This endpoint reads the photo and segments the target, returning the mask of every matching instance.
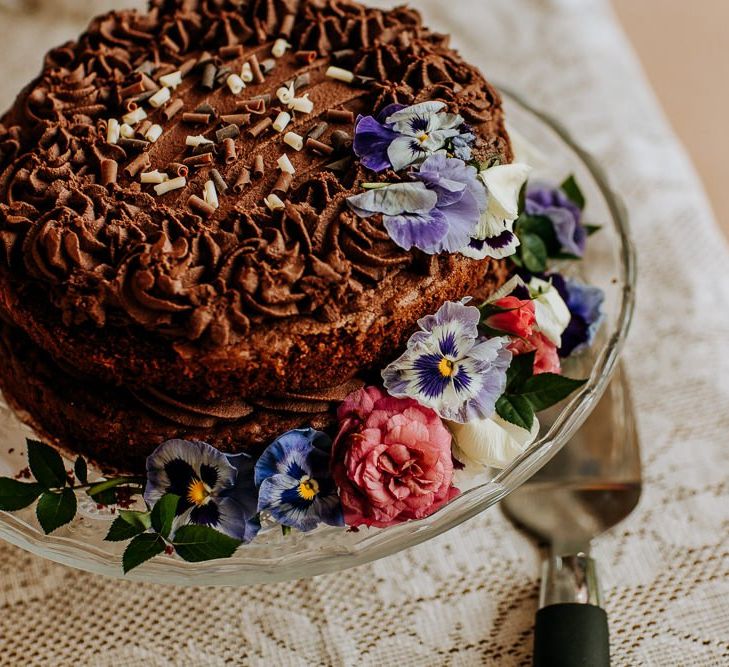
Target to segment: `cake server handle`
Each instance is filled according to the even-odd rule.
[[[610,667],[610,659],[608,619],[605,610],[601,608],[602,600],[595,560],[583,552],[565,556],[552,555],[544,564],[540,600],[540,608],[536,616],[533,667]]]

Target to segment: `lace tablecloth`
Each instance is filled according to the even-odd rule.
[[[639,307],[626,358],[639,411],[646,480],[644,495],[635,514],[596,545],[603,565],[615,665],[729,665],[729,355],[724,353],[729,335],[729,256],[690,163],[669,128],[604,0],[424,0],[417,2],[434,26],[454,33],[454,42],[494,80],[506,82],[536,104],[562,119],[582,144],[598,156],[628,203],[641,262]],[[537,604],[539,552],[494,509],[431,542],[366,567],[314,580],[236,590],[216,589],[183,590],[103,579],[44,561],[7,545],[0,545],[0,663],[10,665],[101,665],[106,666],[233,665],[518,665],[530,662],[532,619]],[[3,46],[1,106],[9,105],[12,93],[35,73],[44,47],[73,36],[85,19],[61,13],[79,0],[46,1],[49,9],[31,17],[0,14],[0,42]],[[80,1],[86,8],[107,3]]]

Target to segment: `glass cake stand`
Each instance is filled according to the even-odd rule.
[[[45,536],[38,525],[32,508],[13,513],[0,512],[0,538],[47,559],[94,573],[143,581],[181,585],[244,585],[309,577],[353,567],[387,556],[423,542],[453,528],[495,504],[531,477],[570,439],[600,399],[614,371],[630,325],[635,295],[635,258],[624,207],[608,185],[600,167],[574,143],[561,125],[528,105],[515,94],[504,93],[510,132],[519,158],[535,167],[535,176],[559,181],[574,172],[587,198],[586,220],[604,227],[590,239],[586,261],[579,263],[582,279],[606,291],[606,318],[599,337],[589,354],[568,361],[564,372],[573,377],[589,377],[589,381],[543,424],[539,439],[505,470],[467,490],[429,518],[384,529],[362,529],[357,532],[325,527],[308,534],[295,533],[284,537],[279,529],[264,530],[252,544],[242,546],[231,559],[194,564],[172,556],[160,556],[123,576],[121,558],[125,544],[103,541],[113,516],[108,510],[97,510],[94,502],[79,493],[79,512],[73,522]],[[26,437],[33,435],[0,400],[0,476],[16,474],[27,465],[24,457]]]

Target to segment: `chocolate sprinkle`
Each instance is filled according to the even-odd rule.
[[[182,116],[183,122],[194,124],[209,124],[211,120],[211,114],[189,112],[185,112]]]
[[[118,142],[118,145],[126,149],[139,150],[143,150],[148,147],[150,142],[141,139],[121,137]]]
[[[309,86],[311,81],[311,77],[310,73],[306,72],[297,76],[294,82],[294,88],[296,92],[304,88]]]
[[[295,53],[295,57],[297,61],[305,65],[313,63],[318,57],[317,51],[299,51]]]
[[[254,83],[259,84],[264,83],[265,79],[259,62],[257,56],[254,54],[250,56],[249,61],[248,61],[251,67]]]
[[[340,123],[354,123],[355,118],[353,112],[349,110],[341,109],[329,109],[325,114],[325,118],[331,122]]]
[[[322,121],[312,127],[307,133],[307,137],[315,140],[319,139],[326,131],[328,128],[328,123]]]
[[[213,89],[215,82],[215,78],[217,69],[213,62],[208,62],[204,68],[202,77],[201,82],[201,86],[206,89],[211,90]]]
[[[189,167],[198,168],[203,166],[208,165],[213,163],[213,156],[212,152],[208,152],[188,157],[183,160],[183,164],[187,165]]]
[[[220,173],[217,169],[211,169],[210,176],[213,182],[218,193],[221,195],[225,194],[229,188],[228,184],[223,178]]]
[[[331,155],[334,151],[333,147],[318,140],[310,137],[306,141],[306,147],[321,155]]]
[[[252,138],[256,138],[273,125],[273,121],[271,117],[266,117],[248,129],[248,133]]]
[[[241,194],[247,185],[251,184],[251,172],[247,167],[243,167],[233,187],[234,192],[237,194]]]
[[[118,168],[118,163],[112,159],[102,159],[100,164],[101,178],[102,185],[107,186],[117,182]]]
[[[141,172],[146,170],[151,165],[149,154],[147,153],[142,153],[132,160],[124,169],[124,171],[129,177],[134,178]]]
[[[233,139],[240,136],[240,130],[238,125],[234,124],[230,124],[216,131],[216,139],[219,144],[227,139]]]
[[[161,111],[167,120],[171,120],[184,106],[184,102],[178,98],[173,101]]]
[[[285,15],[282,21],[279,31],[280,36],[288,39],[291,36],[295,22],[296,15],[292,13],[290,13]]]
[[[236,161],[237,155],[235,143],[233,137],[225,137],[224,140],[224,148],[223,153],[226,164],[231,164]],[[229,126],[232,127],[236,127],[237,130],[237,126]]]
[[[338,152],[343,152],[352,148],[353,143],[352,136],[348,133],[342,130],[335,130],[331,136],[331,140],[334,147]]]
[[[178,176],[185,177],[189,174],[189,169],[187,165],[180,163],[174,162],[169,164],[169,170],[176,174]]]
[[[259,154],[255,156],[254,163],[253,174],[254,178],[258,179],[262,178],[265,173],[265,164],[262,155]]]
[[[280,172],[277,180],[273,188],[273,192],[281,193],[282,194],[288,192],[292,184],[293,180],[293,175],[287,172]]]
[[[240,45],[228,45],[220,48],[218,52],[222,58],[227,59],[240,58],[243,54],[243,47]]]
[[[211,205],[196,195],[192,194],[188,200],[188,206],[194,211],[206,218],[210,218],[214,214],[216,209]]]
[[[249,124],[252,116],[248,113],[246,114],[236,114],[222,115],[220,119],[225,123],[234,124],[240,126]]]

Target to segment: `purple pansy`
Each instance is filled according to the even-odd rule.
[[[556,236],[562,247],[562,251],[581,258],[585,251],[587,236],[587,232],[581,223],[582,212],[578,206],[570,200],[561,188],[542,182],[528,184],[526,195],[526,213],[531,216],[539,216],[547,218],[553,226]]]
[[[336,526],[344,526],[343,515],[335,484],[329,470],[331,439],[325,433],[309,428],[289,431],[275,440],[262,454],[255,466],[255,483],[259,488],[258,511],[267,511],[280,524],[306,532],[314,529],[321,523]]]
[[[477,178],[477,170],[459,159],[449,158],[442,154],[437,154],[428,158],[412,176],[416,181],[382,186],[348,198],[348,204],[357,215],[365,218],[382,212],[384,225],[392,239],[401,247],[406,250],[416,247],[429,254],[444,252],[457,252],[465,246],[473,234],[487,203],[486,191]]]
[[[399,171],[411,165],[418,164],[434,153],[446,150],[449,145],[456,156],[467,161],[471,156],[471,147],[476,138],[459,115],[443,112],[447,105],[442,102],[425,102],[412,106],[390,105],[375,118],[371,116],[359,116],[355,128],[354,151],[364,166],[376,172],[380,172],[390,168]]]
[[[229,457],[205,442],[172,439],[161,444],[147,459],[147,482],[144,493],[145,502],[152,508],[163,495],[171,493],[180,497],[171,535],[181,526],[191,524],[208,526],[244,542],[249,542],[255,537],[261,527],[257,517],[257,494],[253,481],[253,460],[245,454]]]
[[[562,335],[562,342],[559,353],[564,359],[574,353],[578,353],[591,345],[604,318],[603,306],[605,294],[600,288],[586,285],[565,277],[558,273],[550,273],[547,277],[558,291],[566,304],[571,314],[571,321]]]
[[[383,371],[382,375],[386,389],[393,396],[401,398],[409,397],[430,408],[447,420],[463,423],[476,419],[487,419],[493,415],[497,399],[503,394],[506,384],[506,373],[513,355],[507,348],[510,341],[505,337],[487,339],[479,335],[480,310],[466,305],[465,302],[446,302],[436,314],[419,319],[420,330],[410,338],[406,352]]]

